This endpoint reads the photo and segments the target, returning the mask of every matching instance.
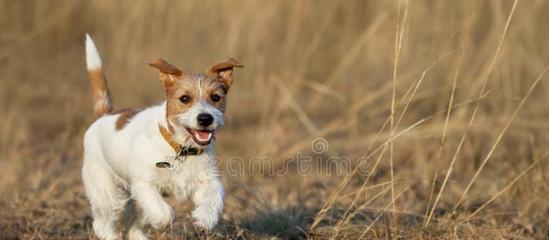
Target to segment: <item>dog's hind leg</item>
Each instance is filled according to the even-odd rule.
[[[110,171],[103,158],[97,154],[92,154],[91,151],[84,151],[84,163],[82,171],[83,182],[85,187],[86,194],[91,204],[93,219],[93,229],[98,238],[103,239],[119,239],[120,237],[116,230],[116,224],[128,198],[127,194],[123,188]]]

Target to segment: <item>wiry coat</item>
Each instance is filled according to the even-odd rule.
[[[82,175],[87,197],[90,201],[94,220],[92,229],[100,239],[117,239],[122,236],[116,230],[116,224],[125,208],[133,204],[137,207],[129,209],[135,217],[128,222],[130,239],[147,239],[141,228],[148,224],[157,227],[164,227],[174,220],[174,211],[164,200],[161,193],[165,192],[173,194],[178,199],[191,198],[196,207],[192,213],[196,225],[206,229],[211,229],[217,224],[219,215],[223,208],[223,188],[217,176],[213,137],[208,146],[198,146],[190,135],[183,127],[196,128],[196,114],[207,113],[214,116],[214,121],[208,130],[212,136],[215,130],[223,124],[224,100],[221,107],[206,100],[208,96],[198,99],[186,108],[180,107],[180,111],[168,110],[168,104],[177,104],[169,97],[162,104],[139,111],[123,111],[113,114],[111,101],[101,67],[101,62],[93,41],[87,35],[86,48],[88,70],[91,78],[92,94],[94,98],[94,111],[97,119],[87,130],[84,137],[84,159]],[[176,153],[159,131],[159,127],[169,129],[173,135],[173,139],[182,146],[195,146],[203,148],[203,154],[186,156],[173,170],[155,167],[156,163],[175,157]],[[194,79],[201,90],[208,81],[212,82],[210,92],[217,91],[213,87],[216,77],[206,79]],[[183,75],[170,75],[171,69],[156,66],[161,72],[161,78],[172,78]],[[163,80],[164,87],[168,92],[167,81]]]

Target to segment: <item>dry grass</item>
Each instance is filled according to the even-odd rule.
[[[218,145],[220,168],[226,172],[228,159],[238,156],[245,165],[255,157],[268,157],[277,167],[290,169],[283,177],[247,172],[241,176],[225,174],[223,178],[227,193],[226,205],[221,224],[211,233],[196,232],[187,218],[190,203],[177,203],[177,223],[169,229],[150,231],[157,238],[294,238],[335,239],[343,238],[494,239],[541,239],[549,236],[549,165],[549,77],[545,74],[549,60],[548,2],[543,0],[511,1],[206,1],[17,1],[0,0],[0,239],[87,239],[92,237],[90,212],[80,178],[82,134],[92,120],[91,102],[84,62],[83,37],[86,32],[92,33],[103,57],[116,107],[151,105],[163,100],[156,73],[144,64],[160,56],[188,69],[200,70],[228,56],[234,56],[247,66],[238,75],[230,96],[227,128],[220,133]],[[298,174],[302,161],[294,161],[297,153],[314,158],[314,169],[327,170],[326,163],[335,156],[351,160],[350,175]],[[319,155],[311,150],[311,143],[319,137],[326,139],[330,147]]]

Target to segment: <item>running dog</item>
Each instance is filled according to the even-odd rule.
[[[119,239],[123,235],[117,232],[117,223],[128,211],[133,217],[125,221],[128,228],[127,236],[131,239],[148,239],[142,230],[147,224],[159,229],[168,225],[174,220],[174,210],[162,197],[165,192],[179,199],[189,198],[194,202],[195,208],[191,214],[195,225],[206,230],[211,229],[216,225],[223,206],[224,190],[217,173],[214,145],[216,132],[224,123],[224,114],[227,101],[227,94],[233,82],[233,69],[242,65],[232,58],[211,67],[203,72],[186,72],[161,59],[148,64],[159,71],[166,100],[158,105],[140,110],[134,109],[113,110],[112,103],[102,68],[102,63],[94,43],[90,36],[86,34],[86,60],[94,106],[95,120],[85,132],[82,176],[86,194],[91,204],[94,231],[99,239]]]

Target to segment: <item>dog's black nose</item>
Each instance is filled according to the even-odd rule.
[[[212,124],[214,119],[212,115],[208,113],[200,113],[197,117],[197,121],[200,126],[206,127]]]

